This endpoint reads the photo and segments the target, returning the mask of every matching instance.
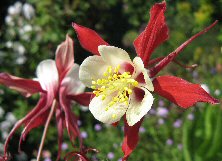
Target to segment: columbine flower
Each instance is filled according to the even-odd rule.
[[[73,142],[76,137],[80,137],[80,145],[81,143],[81,138],[79,130],[77,123],[77,116],[72,112],[71,107],[71,101],[73,100],[83,105],[88,106],[91,95],[90,93],[82,93],[86,87],[79,81],[78,76],[79,66],[76,64],[74,64],[73,47],[73,41],[67,34],[66,41],[59,45],[56,52],[56,57],[55,61],[50,59],[40,62],[37,68],[37,80],[26,79],[20,78],[10,75],[6,73],[0,73],[0,83],[8,87],[21,92],[24,96],[28,97],[36,93],[40,93],[40,99],[36,107],[23,118],[17,122],[7,138],[6,142],[4,147],[5,155],[7,155],[8,146],[10,139],[13,135],[17,129],[24,125],[25,127],[21,135],[19,146],[26,136],[32,129],[45,124],[48,117],[50,109],[55,99],[57,101],[56,105],[55,114],[57,123],[58,133],[58,140],[59,150],[57,160],[60,158],[60,154],[61,150],[63,134],[63,129],[67,127],[68,135]]]
[[[165,57],[160,57],[151,60],[151,55],[155,49],[155,48],[168,39],[169,35],[168,28],[165,19],[164,13],[166,9],[166,3],[164,0],[162,3],[158,3],[153,6],[150,12],[150,21],[145,29],[134,42],[134,46],[138,57],[136,57],[132,63],[127,54],[124,50],[111,46],[105,41],[94,31],[88,28],[75,24],[73,26],[77,33],[78,38],[82,47],[98,56],[89,57],[83,63],[82,72],[80,69],[80,73],[89,73],[91,77],[85,74],[83,74],[81,78],[88,87],[92,86],[96,95],[96,96],[91,103],[91,111],[96,118],[104,122],[111,123],[119,120],[121,116],[128,113],[128,118],[126,115],[124,130],[125,134],[122,148],[125,155],[123,159],[125,161],[135,148],[139,139],[138,133],[143,119],[142,113],[149,110],[152,99],[152,95],[148,92],[153,90],[152,87],[154,87],[154,92],[164,97],[182,108],[188,108],[198,102],[208,102],[214,104],[220,102],[212,97],[198,84],[193,84],[175,76],[161,76],[155,77],[160,71],[176,58],[177,55],[190,43],[199,36],[205,33],[213,27],[217,22],[217,21],[202,31],[198,33],[185,42],[174,51]],[[139,76],[145,80],[143,84],[137,79],[136,74],[140,69],[144,72]],[[148,100],[146,95],[148,93],[150,101],[144,107],[143,100]],[[131,79],[134,83],[128,85],[126,79]],[[138,94],[135,90],[139,89],[142,93]],[[129,110],[135,110],[135,112],[129,114]],[[90,69],[90,73],[83,69]],[[131,102],[137,104],[132,106]],[[140,108],[144,110],[141,114]],[[92,60],[90,64],[87,60]],[[148,69],[146,73],[144,67]],[[120,82],[120,87],[116,82]],[[107,72],[110,75],[105,76]],[[113,85],[109,84],[110,80]],[[123,101],[119,100],[123,97]],[[140,100],[138,102],[138,95]],[[138,109],[134,108],[136,105]],[[104,116],[108,116],[105,119]],[[127,87],[126,90],[123,88]],[[126,76],[123,81],[121,81]],[[129,118],[134,118],[130,120]]]
[[[95,96],[92,100],[89,105],[89,110],[91,111],[95,118],[102,122],[111,124],[119,121],[122,116],[126,113],[126,118],[128,125],[132,126],[136,123],[148,112],[152,105],[153,101],[153,97],[149,91],[153,91],[153,86],[151,81],[140,57],[136,57],[132,62],[127,52],[117,47],[103,45],[99,45],[98,49],[101,56],[92,56],[85,59],[80,67],[79,75],[81,80],[85,85],[94,89],[93,94],[94,92]]]

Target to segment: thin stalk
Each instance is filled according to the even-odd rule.
[[[42,137],[38,152],[37,159],[37,161],[40,161],[41,155],[43,148],[45,140],[49,125],[50,122],[52,117],[55,110],[56,105],[56,101],[54,98],[54,101],[53,101],[51,109],[45,125],[44,131]]]

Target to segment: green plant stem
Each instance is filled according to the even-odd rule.
[[[37,159],[37,161],[40,161],[41,155],[43,148],[45,140],[49,125],[50,122],[56,107],[56,101],[54,98],[54,101],[53,101],[51,109],[45,125],[44,131],[42,137],[38,152]]]

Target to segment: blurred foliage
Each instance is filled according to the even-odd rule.
[[[75,41],[75,62],[79,64],[90,54],[80,47],[71,24],[73,22],[86,26],[95,30],[108,42],[113,45],[126,49],[130,53],[135,56],[135,51],[133,47],[133,41],[137,36],[145,27],[149,19],[149,10],[156,1],[152,0],[108,0],[104,1],[96,0],[43,0],[45,1],[34,0],[20,1],[22,6],[19,13],[10,16],[6,9],[15,4],[16,0],[5,3],[1,2],[0,51],[0,72],[7,72],[20,77],[31,78],[35,78],[35,69],[39,62],[45,59],[54,59],[54,55],[57,45],[64,41],[67,33],[71,35]],[[188,110],[181,109],[165,101],[165,107],[170,111],[167,117],[161,117],[156,114],[148,114],[142,126],[146,129],[141,132],[141,139],[137,148],[133,153],[129,160],[136,161],[146,160],[147,161],[179,161],[199,161],[222,160],[222,154],[220,149],[222,149],[222,118],[221,105],[212,106],[207,104],[198,104],[194,107]],[[184,64],[198,64],[199,66],[195,69],[185,69],[180,67],[176,64],[172,63],[160,74],[167,74],[178,76],[195,83],[202,83],[207,85],[211,94],[217,98],[222,98],[222,32],[221,21],[217,26],[193,42],[178,56],[177,60]],[[166,0],[167,4],[166,18],[170,31],[170,39],[162,45],[154,52],[153,57],[164,56],[176,49],[182,43],[194,34],[210,24],[217,19],[222,19],[222,0],[198,0],[194,1],[190,0]],[[107,154],[112,151],[115,155],[113,160],[117,160],[122,156],[121,147],[121,143],[123,138],[122,123],[117,127],[113,127],[102,125],[102,130],[96,131],[94,126],[99,123],[92,116],[89,111],[85,112],[79,110],[79,106],[74,106],[75,112],[79,113],[81,122],[81,130],[87,132],[88,136],[85,140],[85,144],[89,147],[97,148],[100,152],[97,156],[98,160],[109,160]],[[1,86],[0,106],[5,110],[3,117],[0,117],[0,121],[3,121],[7,113],[12,111],[18,119],[23,117],[37,102],[38,95],[33,96],[31,99],[27,100],[13,91]],[[35,157],[43,128],[32,130],[23,145],[23,149],[27,156],[28,160]],[[52,121],[45,146],[52,154],[52,160],[54,160],[57,152],[57,138],[56,129]],[[12,153],[17,154],[17,146],[19,135],[19,131],[12,141],[10,148]],[[30,18],[23,12],[24,4],[32,4],[35,13],[30,12]],[[159,97],[155,96],[156,101],[153,108],[157,112],[160,106],[158,102]],[[74,151],[66,136],[64,141],[69,144],[69,149],[64,151],[63,157],[67,151]],[[182,120],[182,126],[177,128],[173,126],[177,119]],[[190,114],[194,115],[194,120],[187,118]],[[91,154],[95,161],[95,155]],[[0,133],[3,137],[3,130]]]

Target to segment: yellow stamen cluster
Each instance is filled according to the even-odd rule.
[[[132,77],[129,72],[125,72],[121,74],[119,73],[120,65],[118,65],[118,66],[114,68],[110,66],[107,68],[106,72],[103,73],[103,78],[101,79],[96,80],[92,80],[92,84],[91,88],[94,89],[93,93],[97,96],[95,97],[101,96],[102,100],[105,100],[108,95],[115,95],[112,99],[112,101],[108,103],[107,107],[105,107],[106,112],[110,107],[111,107],[117,103],[123,103],[127,105],[128,105],[129,99],[129,95],[132,94],[132,88],[136,87],[138,84],[139,83],[130,77]],[[115,113],[112,117],[114,118],[116,117]]]

